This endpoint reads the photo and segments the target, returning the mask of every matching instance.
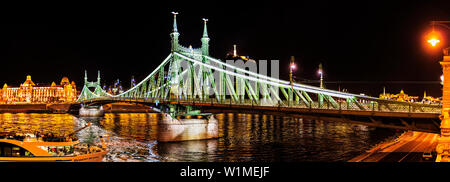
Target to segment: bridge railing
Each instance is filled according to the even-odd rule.
[[[197,98],[143,98],[121,97],[100,97],[82,101],[85,103],[100,101],[119,102],[141,102],[164,103],[171,102],[190,105],[199,105],[210,106],[219,105],[224,106],[229,105],[229,107],[236,106],[245,106],[254,107],[258,106],[263,107],[295,108],[316,109],[338,110],[359,111],[388,112],[422,113],[441,113],[441,105],[402,102],[382,101],[376,102],[372,101],[368,102],[361,102],[359,106],[352,102],[348,102],[344,100],[336,100],[337,105],[334,105],[328,102],[318,103],[320,102],[312,102],[309,105],[298,101],[280,101],[276,103],[264,103],[262,100],[258,103],[250,99],[245,99],[240,101],[236,101],[232,99],[227,99],[218,101],[214,98],[201,99]]]

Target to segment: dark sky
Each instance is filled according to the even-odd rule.
[[[170,36],[172,21],[171,11],[179,11],[178,24],[181,45],[199,47],[203,27],[201,18],[205,17],[209,19],[208,28],[210,39],[210,54],[214,57],[223,59],[227,52],[231,51],[233,43],[238,45],[238,53],[257,59],[276,59],[281,61],[281,77],[288,80],[288,64],[290,55],[295,56],[299,68],[295,73],[295,77],[311,80],[318,80],[316,72],[319,63],[323,63],[325,81],[357,81],[361,83],[333,84],[326,85],[329,89],[347,88],[350,92],[367,94],[377,96],[385,85],[388,92],[398,93],[402,87],[408,94],[421,96],[424,90],[435,96],[441,96],[440,84],[420,84],[392,83],[392,81],[439,81],[441,70],[439,63],[440,51],[425,51],[423,36],[430,29],[429,20],[450,20],[450,3],[445,1],[398,1],[394,3],[387,1],[341,2],[315,1],[290,2],[276,1],[269,2],[263,1],[254,2],[230,1],[215,4],[211,1],[200,3],[192,2],[174,5],[172,0],[167,5],[147,4],[56,4],[23,7],[19,5],[11,7],[3,6],[1,10],[0,39],[0,59],[1,63],[0,84],[18,85],[25,80],[27,74],[32,75],[33,81],[39,83],[59,82],[62,77],[67,76],[81,87],[85,68],[91,81],[95,80],[97,70],[101,70],[103,82],[109,83],[118,78],[124,81],[125,87],[133,74],[138,81],[147,76],[170,52]]]

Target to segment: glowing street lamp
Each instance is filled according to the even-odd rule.
[[[296,68],[296,65],[294,61],[295,61],[295,60],[294,56],[291,56],[290,63],[290,80],[292,89],[293,91],[293,70],[297,69]]]
[[[434,26],[435,28],[435,23],[432,23],[432,31],[427,35],[428,39],[427,41],[432,47],[436,47],[435,46],[442,41],[439,40],[441,36],[440,36],[439,32],[436,32]]]
[[[293,71],[296,67],[295,62],[293,65],[291,62],[290,69],[292,73],[292,69]]]
[[[437,45],[436,44],[440,42],[440,40],[433,38],[427,41],[427,42],[431,44],[433,47]]]
[[[294,56],[291,56],[290,63],[290,76],[291,92],[289,93],[289,97],[290,97],[288,102],[291,103],[289,102],[293,101],[293,91],[294,93],[293,84],[293,70],[296,69],[295,60]]]
[[[320,88],[323,88],[323,74],[322,63],[319,64],[318,74],[320,74]]]
[[[446,25],[449,24],[450,24],[450,21],[431,21],[432,30],[427,36],[427,41],[432,47],[436,47],[441,41],[442,37],[440,33],[442,33],[439,31],[435,31],[435,27],[439,26],[444,28],[450,30],[450,26]]]
[[[297,69],[296,68],[296,65],[294,61],[295,61],[295,60],[294,56],[291,56],[290,63],[290,73],[291,83],[292,81],[292,74],[293,70]]]

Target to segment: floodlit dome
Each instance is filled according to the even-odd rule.
[[[61,81],[60,85],[63,85],[70,84],[69,79],[67,77],[63,77]]]
[[[35,86],[34,82],[31,80],[31,76],[29,75],[27,75],[26,80],[21,86],[27,86],[32,85],[30,86]]]

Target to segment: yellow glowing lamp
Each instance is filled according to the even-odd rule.
[[[295,64],[291,64],[290,67],[293,71],[296,67],[296,65]]]
[[[431,44],[433,47],[437,45],[435,44],[437,44],[441,41],[435,38],[433,38],[427,41],[427,42]]]

